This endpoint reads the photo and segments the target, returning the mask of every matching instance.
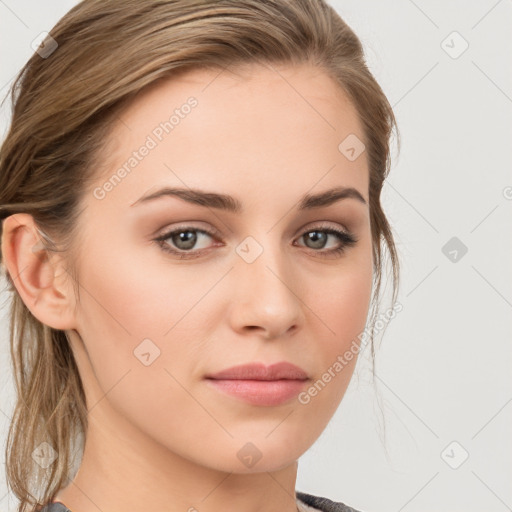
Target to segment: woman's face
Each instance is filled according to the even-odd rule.
[[[281,469],[299,458],[321,434],[341,401],[353,372],[357,357],[348,360],[365,326],[372,288],[372,252],[368,199],[368,170],[362,129],[353,105],[326,75],[312,67],[249,67],[242,72],[195,70],[143,91],[118,119],[101,173],[84,200],[80,225],[80,258],[77,264],[81,295],[76,311],[76,328],[83,342],[71,332],[92,415],[109,423],[113,437],[139,436],[197,464],[234,473]],[[298,383],[214,381],[205,377],[231,367],[255,362],[269,365],[285,361],[302,368],[308,379]],[[311,197],[343,186],[357,190],[343,198],[312,201]],[[329,229],[348,233],[358,241],[350,244]],[[184,190],[179,195],[159,193],[166,188]],[[227,388],[246,391],[229,395]]]

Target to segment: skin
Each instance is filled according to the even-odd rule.
[[[279,406],[255,406],[207,387],[204,376],[241,363],[289,361],[304,369],[313,385],[364,330],[372,289],[372,262],[366,153],[351,162],[337,148],[349,133],[365,138],[355,109],[337,85],[321,71],[310,66],[254,66],[227,71],[195,70],[142,91],[122,115],[110,136],[110,151],[89,193],[84,196],[79,233],[82,250],[75,264],[79,274],[80,300],[75,297],[63,254],[45,258],[31,250],[40,240],[31,216],[20,213],[5,219],[1,245],[6,265],[24,302],[41,322],[68,333],[86,392],[90,426],[79,474],[55,496],[74,512],[115,512],[124,510],[294,512],[298,458],[319,438],[343,398],[357,361],[355,356],[307,405],[294,398]],[[193,95],[199,103],[135,168],[100,201],[91,190],[101,185],[142,145],[154,128]],[[142,205],[129,206],[142,196],[165,185],[196,188],[233,195],[243,204],[244,212],[236,214],[190,204],[178,198],[165,197]],[[220,236],[200,235],[192,251],[203,255],[189,260],[166,254],[153,238],[183,224],[199,229],[217,230]],[[297,211],[296,204],[305,193],[317,193],[340,185],[357,188],[368,204],[350,198],[309,211]],[[330,234],[323,249],[301,236],[319,226],[349,230],[359,241],[340,255],[320,256],[342,243]],[[264,251],[249,265],[235,250],[248,235],[258,242]],[[160,355],[147,367],[133,353],[147,337],[160,349]],[[249,441],[260,451],[261,459],[251,468],[243,464],[236,454]],[[185,245],[167,244],[179,251]]]

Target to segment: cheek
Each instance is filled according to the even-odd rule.
[[[372,281],[372,273],[371,266],[362,265],[349,271],[347,266],[337,279],[330,280],[328,287],[324,289],[324,293],[308,294],[311,298],[308,303],[314,313],[311,323],[317,326],[317,331],[311,331],[315,341],[311,344],[311,350],[318,362],[318,371],[310,385],[299,398],[299,403],[309,411],[311,416],[316,418],[317,428],[322,429],[335,412],[344,396],[353,374],[359,354],[360,336],[365,328],[371,295]]]
[[[82,288],[79,310],[79,331],[86,344],[92,365],[103,389],[107,390],[129,370],[133,372],[146,367],[140,359],[144,357],[152,361],[151,368],[175,368],[175,360],[182,361],[184,372],[189,353],[201,342],[198,336],[190,336],[193,331],[191,322],[197,319],[191,310],[204,292],[204,287],[187,272],[161,264],[156,266],[148,257],[148,248],[141,254],[132,248],[125,251],[108,251],[108,243],[102,246],[99,241],[97,247],[104,247],[89,256],[80,271]],[[172,343],[172,340],[183,340],[183,343]]]
[[[307,291],[308,305],[318,318],[315,322],[322,330],[322,346],[325,347],[324,355],[331,359],[341,351],[345,351],[354,339],[359,341],[358,337],[364,330],[370,305],[373,277],[372,272],[371,260],[357,260],[357,263],[341,266],[334,276],[322,281],[322,289],[310,285]],[[323,361],[327,364],[331,361]]]
[[[188,274],[176,269],[165,271],[165,266],[140,268],[142,259],[135,256],[122,258],[103,255],[102,265],[91,263],[91,268],[83,268],[81,274],[87,292],[81,292],[79,331],[86,345],[91,366],[102,393],[108,394],[108,401],[122,416],[143,429],[154,429],[155,436],[159,427],[149,420],[157,415],[162,424],[170,427],[184,421],[171,411],[190,409],[195,406],[189,395],[182,387],[196,370],[194,365],[201,343],[200,333],[194,331],[197,327],[197,318],[191,310],[204,292],[204,287],[194,282]]]
[[[193,274],[182,266],[170,264],[166,265],[158,248],[141,244],[138,246],[132,242],[126,242],[118,236],[118,240],[111,242],[99,239],[93,243],[96,247],[93,254],[89,255],[80,272],[81,280],[86,291],[81,302],[81,323],[83,328],[98,331],[100,327],[104,338],[114,341],[121,338],[130,339],[133,343],[147,337],[161,338],[174,326],[185,313],[186,306],[190,304],[202,287]]]
[[[318,359],[318,372],[308,394],[313,408],[320,419],[332,416],[342,399],[348,386],[357,362],[362,334],[365,328],[371,299],[373,274],[371,252],[366,250],[354,255],[338,267],[335,274],[328,279],[321,279],[323,292],[319,287],[309,286],[306,296],[310,297],[308,304],[314,314],[310,323],[316,325],[316,331],[309,330],[315,338],[313,345]]]

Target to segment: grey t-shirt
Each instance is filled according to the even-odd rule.
[[[297,504],[301,512],[311,512],[315,511],[326,512],[361,512],[340,502],[335,502],[323,497],[316,496],[306,493],[296,491]],[[47,505],[40,510],[40,512],[73,512],[60,502],[54,502]]]
[[[321,497],[298,491],[296,491],[297,502],[299,509],[304,508],[305,511],[309,511],[310,509],[325,512],[361,512],[341,502],[336,502],[324,497]],[[302,503],[306,505],[306,507],[301,507]]]

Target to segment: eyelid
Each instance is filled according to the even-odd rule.
[[[222,239],[222,234],[215,228],[209,224],[209,227],[198,226],[193,223],[196,221],[190,221],[188,222],[179,223],[175,225],[173,223],[172,227],[167,226],[156,231],[156,233],[151,237],[158,238],[163,236],[167,236],[171,233],[181,230],[195,230],[207,234],[211,236],[215,236]]]
[[[328,221],[316,221],[318,222],[309,223],[303,226],[298,230],[297,234],[303,234],[310,231],[324,229],[333,229],[344,232],[351,235],[351,231],[345,226],[341,224]]]

